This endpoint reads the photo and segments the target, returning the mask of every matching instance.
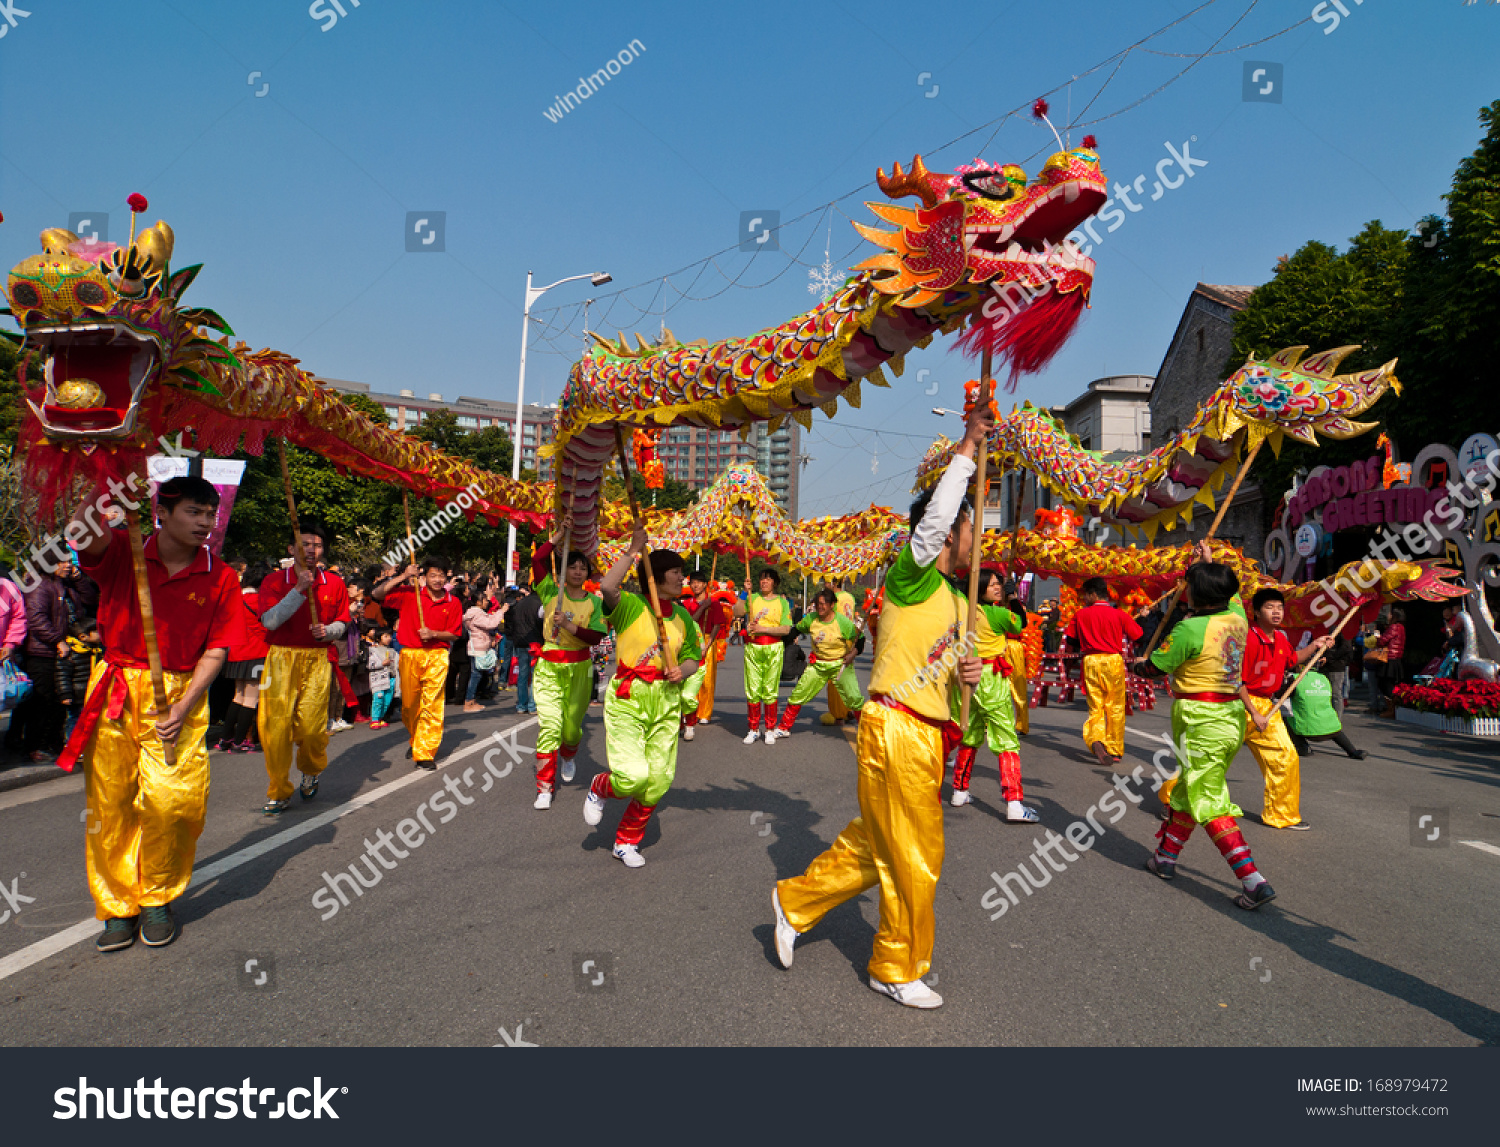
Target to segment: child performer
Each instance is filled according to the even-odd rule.
[[[1126,668],[1123,653],[1125,638],[1140,639],[1142,629],[1132,616],[1110,604],[1108,585],[1104,579],[1095,577],[1083,583],[1080,596],[1085,604],[1075,614],[1064,636],[1080,647],[1083,655],[1083,678],[1090,715],[1083,728],[1083,739],[1102,767],[1110,768],[1123,757],[1126,701]]]
[[[338,575],[321,568],[327,538],[321,525],[302,522],[301,551],[309,565],[294,575],[292,568],[274,571],[263,580],[256,598],[268,646],[260,681],[257,726],[269,780],[268,800],[262,811],[269,816],[281,815],[290,807],[293,749],[302,778],[299,789],[303,801],[312,800],[318,792],[320,774],[328,766],[328,707],[333,673],[326,647],[343,636],[351,621],[346,586]],[[313,626],[307,599],[309,591],[316,593],[319,624]],[[291,555],[298,547],[288,546]]]
[[[697,625],[677,601],[683,586],[683,561],[671,550],[655,550],[649,555],[650,576],[655,580],[666,638],[676,664],[666,667],[649,598],[620,590],[633,561],[648,547],[645,527],[637,521],[629,546],[603,579],[600,588],[609,623],[617,634],[617,670],[605,696],[604,717],[609,771],[596,774],[585,797],[583,816],[590,826],[602,821],[607,797],[630,800],[617,829],[613,856],[632,869],[646,864],[638,849],[653,810],[669,789],[675,776],[683,683],[695,672],[703,651]],[[643,567],[638,575],[643,585],[647,576]]]
[[[561,755],[561,780],[564,784],[574,779],[576,755],[591,696],[592,648],[607,635],[601,599],[582,588],[594,572],[589,558],[580,551],[569,551],[563,576],[564,586],[560,594],[550,569],[555,544],[572,526],[566,516],[550,540],[535,549],[532,561],[532,586],[543,604],[543,649],[533,671],[532,688],[539,718],[536,751],[537,760],[535,809],[550,809],[559,776],[558,760]]]
[[[977,657],[959,657],[959,630],[967,604],[943,575],[970,551],[972,525],[965,491],[975,470],[973,457],[992,425],[987,407],[979,407],[968,419],[964,438],[937,487],[917,500],[911,512],[912,535],[890,570],[871,680],[870,703],[863,708],[857,739],[859,813],[833,844],[799,876],[779,882],[772,894],[777,956],[784,967],[791,967],[797,936],[816,925],[829,910],[879,884],[880,922],[868,968],[871,988],[912,1008],[937,1008],[943,999],[921,980],[929,970],[934,939],[934,898],[944,854],[941,790],[944,759],[960,733],[951,718],[950,691],[959,681],[977,685],[983,668]]]
[[[955,760],[951,804],[957,808],[970,802],[969,785],[978,747],[983,740],[998,759],[1002,797],[1007,803],[1005,820],[1010,823],[1036,823],[1040,816],[1024,803],[1013,695],[1008,678],[1014,671],[1007,648],[1007,637],[1021,632],[1024,623],[1017,613],[1000,605],[1003,591],[1001,578],[988,569],[981,571],[979,583],[980,605],[977,623],[977,654],[985,669],[971,698],[969,721]]]
[[[758,577],[759,593],[751,593],[743,608],[745,616],[744,642],[745,648],[744,671],[745,692],[748,708],[749,729],[744,739],[745,745],[757,741],[763,711],[769,743],[776,728],[779,708],[778,693],[785,652],[784,638],[791,628],[791,610],[787,599],[777,594],[779,575],[774,569],[763,569]]]
[[[228,648],[242,639],[244,622],[238,579],[205,545],[215,524],[220,495],[205,479],[185,476],[170,479],[158,488],[159,531],[145,542],[144,557],[169,710],[157,713],[128,534],[101,526],[92,501],[67,525],[67,537],[87,539],[79,551],[80,567],[100,584],[98,616],[106,652],[92,671],[88,697],[58,765],[69,771],[81,755],[86,756],[86,805],[98,823],[86,833],[86,870],[97,917],[106,923],[95,947],[105,953],[132,946],[138,922],[145,945],[157,947],[171,943],[178,935],[170,904],[188,887],[205,815],[209,783],[207,690],[226,660]],[[166,763],[163,739],[174,742],[175,763]]]
[[[698,626],[703,639],[703,678],[699,688],[698,703],[695,709],[683,716],[683,739],[691,741],[695,735],[694,728],[699,723],[708,723],[712,718],[718,663],[723,659],[725,638],[732,619],[732,612],[724,603],[710,594],[708,577],[699,568],[687,576],[691,596],[683,604]]]
[[[1197,824],[1202,824],[1244,887],[1233,903],[1251,911],[1275,898],[1276,893],[1260,873],[1235,819],[1244,813],[1231,799],[1224,777],[1244,737],[1246,718],[1240,695],[1242,663],[1248,626],[1238,598],[1239,581],[1231,567],[1213,562],[1206,541],[1197,544],[1198,561],[1186,573],[1186,599],[1190,616],[1176,625],[1164,643],[1146,660],[1137,661],[1132,669],[1141,676],[1158,677],[1171,672],[1173,694],[1172,733],[1181,774],[1170,795],[1170,816],[1158,832],[1159,845],[1145,867],[1163,880],[1174,879],[1179,854]]]
[[[858,631],[850,620],[838,611],[835,591],[825,588],[815,596],[815,612],[805,615],[794,628],[797,632],[811,634],[812,655],[807,666],[790,695],[786,709],[778,726],[767,731],[766,742],[773,745],[777,738],[790,737],[795,720],[803,705],[825,686],[836,690],[847,708],[857,719],[865,702],[853,669]]]
[[[1281,592],[1270,587],[1257,591],[1251,600],[1254,620],[1248,631],[1240,696],[1251,718],[1244,737],[1264,777],[1263,823],[1270,827],[1306,830],[1311,826],[1300,815],[1300,758],[1275,702],[1287,672],[1333,645],[1333,637],[1325,636],[1307,644],[1297,653],[1279,627],[1284,617],[1284,598]]]
[[[418,769],[434,770],[443,732],[445,694],[450,646],[462,634],[462,606],[458,598],[445,589],[450,571],[446,562],[430,557],[418,568],[415,564],[374,586],[371,596],[386,609],[399,609],[395,635],[401,646],[398,666],[402,720],[410,739],[409,755]],[[419,575],[421,579],[417,590],[406,582]]]
[[[398,654],[393,647],[393,632],[387,628],[377,628],[373,634],[373,640],[367,651],[369,676],[372,700],[370,729],[382,729],[388,727],[386,716],[396,700],[395,671]]]

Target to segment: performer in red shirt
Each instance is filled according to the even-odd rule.
[[[154,947],[171,943],[178,933],[170,905],[188,886],[204,821],[209,782],[207,690],[225,662],[227,649],[244,639],[239,581],[205,544],[215,525],[219,495],[203,478],[182,476],[163,483],[157,493],[161,530],[145,542],[144,556],[169,711],[156,712],[129,535],[100,526],[92,497],[68,525],[67,537],[88,539],[78,550],[80,567],[100,585],[98,618],[106,655],[95,664],[84,706],[58,765],[70,771],[81,755],[86,758],[86,803],[91,824],[85,836],[87,876],[98,918],[107,923],[95,946],[105,953],[133,945],[138,921],[144,943]],[[175,764],[166,764],[163,738],[174,740]]]
[[[320,775],[328,765],[328,712],[332,673],[327,651],[328,643],[341,639],[351,622],[347,589],[339,576],[322,568],[327,534],[320,524],[301,522],[301,548],[312,568],[275,570],[262,582],[256,599],[269,644],[260,681],[258,728],[268,776],[268,800],[262,811],[272,817],[290,808],[293,749],[302,779],[298,790],[303,800],[312,800],[317,794]],[[313,624],[308,602],[308,593],[316,593],[318,624]]]
[[[697,693],[697,705],[683,716],[683,739],[693,740],[697,723],[708,723],[712,718],[718,662],[723,658],[723,641],[733,620],[732,608],[710,594],[708,576],[699,568],[688,575],[689,594],[682,599],[682,604],[699,628],[703,639],[704,657]],[[690,686],[684,689],[685,700],[690,693]]]
[[[1279,628],[1284,616],[1284,596],[1277,590],[1268,588],[1258,591],[1252,598],[1253,621],[1247,634],[1240,695],[1249,716],[1244,743],[1249,746],[1265,780],[1262,822],[1270,827],[1303,830],[1310,828],[1300,815],[1300,771],[1299,756],[1275,702],[1287,673],[1334,643],[1332,637],[1324,636],[1294,652],[1285,634]]]
[[[264,661],[268,648],[265,630],[260,620],[258,589],[268,568],[265,562],[259,562],[243,571],[240,578],[246,638],[228,651],[228,662],[222,675],[235,683],[235,694],[222,723],[222,737],[214,748],[223,752],[249,752],[257,749],[249,733],[256,720],[260,679],[264,670]]]
[[[1083,739],[1103,767],[1110,768],[1123,757],[1126,701],[1126,668],[1123,654],[1125,638],[1140,639],[1143,631],[1132,616],[1110,604],[1108,584],[1101,578],[1091,578],[1081,586],[1080,596],[1085,604],[1075,614],[1064,635],[1081,649],[1083,656],[1083,677],[1090,714],[1083,728]]]
[[[445,694],[450,646],[463,633],[462,606],[457,597],[444,589],[450,572],[445,562],[431,557],[419,567],[412,563],[406,570],[374,586],[371,596],[385,607],[399,610],[395,634],[402,648],[398,665],[403,721],[410,739],[408,754],[418,768],[434,770],[443,732]],[[402,583],[421,576],[420,591]]]

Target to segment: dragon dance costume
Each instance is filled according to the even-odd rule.
[[[207,690],[186,715],[175,740],[176,762],[168,766],[160,739],[129,540],[124,531],[114,531],[102,555],[80,554],[79,564],[100,586],[98,618],[107,654],[94,666],[84,706],[58,765],[69,771],[81,756],[86,758],[86,802],[92,822],[86,835],[86,870],[97,919],[136,917],[143,907],[168,905],[185,891],[192,875],[197,840],[204,826],[210,766],[204,740],[209,722]],[[212,649],[226,649],[244,640],[244,609],[235,573],[203,546],[186,568],[170,575],[158,554],[158,539],[153,537],[144,544],[145,563],[169,705],[183,698],[199,660]]]
[[[985,743],[998,759],[1002,798],[1008,802],[1024,800],[1013,696],[1009,679],[1014,673],[1008,638],[1022,631],[1023,623],[1011,610],[1000,606],[981,603],[978,608],[976,653],[986,668],[971,696],[969,720],[955,758],[953,784],[954,792],[967,792],[980,743]],[[955,705],[955,720],[960,712]]]
[[[295,749],[295,763],[303,776],[316,777],[328,767],[328,712],[332,673],[327,647],[350,624],[349,601],[345,584],[336,574],[319,570],[313,587],[321,623],[333,631],[325,640],[315,640],[310,634],[311,616],[306,597],[295,589],[295,571],[288,569],[269,574],[256,594],[269,644],[261,677],[257,723],[268,776],[268,801],[277,802],[289,799],[294,788],[289,777]]]
[[[1080,643],[1083,661],[1083,677],[1089,712],[1082,734],[1085,745],[1102,744],[1109,755],[1117,759],[1123,756],[1126,709],[1126,666],[1122,651],[1125,639],[1135,640],[1143,636],[1141,628],[1132,616],[1101,600],[1079,609],[1067,627],[1066,636]]]
[[[607,620],[617,633],[617,670],[605,694],[604,717],[608,771],[595,775],[589,790],[595,799],[619,798],[630,801],[616,832],[616,846],[639,846],[653,810],[674,782],[685,685],[666,680],[662,653],[648,601],[624,590]],[[702,658],[701,637],[696,623],[681,605],[672,601],[662,620],[675,665]]]
[[[843,613],[833,612],[826,623],[814,613],[806,614],[794,628],[796,632],[809,634],[812,641],[812,653],[807,667],[794,687],[777,729],[780,735],[789,735],[802,706],[827,685],[831,697],[836,693],[841,699],[847,712],[853,712],[857,718],[865,702],[852,666],[845,660],[853,650],[859,632]]]
[[[846,721],[850,711],[839,691],[836,682],[830,682],[825,690],[829,716],[834,722]],[[835,610],[852,623],[856,624],[857,613],[855,601],[851,593],[838,588],[835,592]]]
[[[777,728],[779,683],[784,664],[785,646],[782,637],[762,634],[752,635],[748,633],[749,626],[791,627],[791,610],[787,599],[779,595],[764,596],[753,592],[746,602],[746,634],[744,638],[744,680],[748,711],[749,732],[759,731],[763,713],[767,731]]]
[[[929,971],[934,940],[934,898],[944,856],[943,817],[940,792],[947,753],[960,734],[951,718],[950,691],[957,677],[950,664],[958,647],[961,612],[966,602],[935,567],[976,466],[967,456],[954,456],[920,524],[890,570],[870,686],[872,695],[860,719],[855,749],[859,765],[857,792],[860,813],[802,875],[778,882],[777,896],[787,923],[799,934],[813,927],[834,907],[878,884],[880,888],[880,922],[867,970],[872,980],[889,985],[917,981]]]
[[[1286,828],[1302,824],[1300,809],[1300,758],[1275,700],[1288,669],[1296,669],[1297,655],[1283,631],[1274,628],[1268,635],[1258,624],[1251,623],[1247,639],[1243,678],[1249,701],[1261,715],[1269,717],[1266,731],[1260,731],[1252,721],[1247,721],[1244,742],[1250,749],[1264,778],[1263,822],[1271,827]]]
[[[700,599],[695,597],[682,604],[698,626],[702,637],[704,657],[702,666],[698,672],[697,705],[684,715],[683,722],[688,728],[710,721],[713,713],[718,664],[724,659],[727,632],[734,618],[729,607],[709,593]]]
[[[549,569],[553,546],[550,540],[535,549],[532,562],[532,586],[543,604],[543,650],[533,667],[532,694],[538,714],[536,786],[539,793],[555,791],[559,756],[570,761],[576,753],[582,736],[582,725],[591,700],[592,669],[591,648],[607,635],[601,597],[586,592],[576,597],[567,587],[560,593]],[[560,612],[580,630],[576,635],[559,625]]]
[[[422,625],[434,633],[457,635],[463,632],[462,606],[456,596],[446,592],[438,599],[424,583],[418,591],[405,584],[385,592],[382,606],[399,610],[395,633],[401,647],[398,664],[402,721],[408,733],[413,761],[428,767],[436,759],[443,735],[445,698],[450,648],[454,637],[422,639],[419,631]],[[419,620],[417,595],[421,593],[421,615]]]
[[[1237,597],[1224,612],[1190,617],[1179,623],[1161,646],[1150,655],[1151,665],[1172,674],[1172,731],[1180,768],[1179,782],[1170,790],[1170,816],[1158,833],[1159,845],[1147,866],[1165,878],[1173,876],[1180,852],[1196,826],[1202,823],[1248,894],[1235,902],[1249,909],[1272,897],[1274,892],[1250,899],[1265,884],[1236,820],[1244,811],[1231,800],[1225,775],[1243,740],[1247,718],[1239,693],[1247,627],[1244,610]]]

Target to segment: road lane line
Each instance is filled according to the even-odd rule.
[[[1500,847],[1485,842],[1468,840],[1458,842],[1467,846],[1498,856],[1500,856]]]
[[[437,775],[438,771],[417,770],[354,798],[343,804],[211,863],[195,868],[189,887],[189,891],[263,856],[281,846],[374,803],[395,792]],[[100,923],[94,919],[87,919],[0,959],[0,981],[97,934]],[[474,744],[443,759],[441,769],[493,746],[492,742],[504,746],[507,737],[540,722],[539,718],[534,716],[523,722],[494,732]]]

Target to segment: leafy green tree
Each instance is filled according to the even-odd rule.
[[[26,407],[22,389],[18,380],[18,371],[20,352],[8,338],[0,338],[0,448],[10,448],[16,445],[19,430]]]

